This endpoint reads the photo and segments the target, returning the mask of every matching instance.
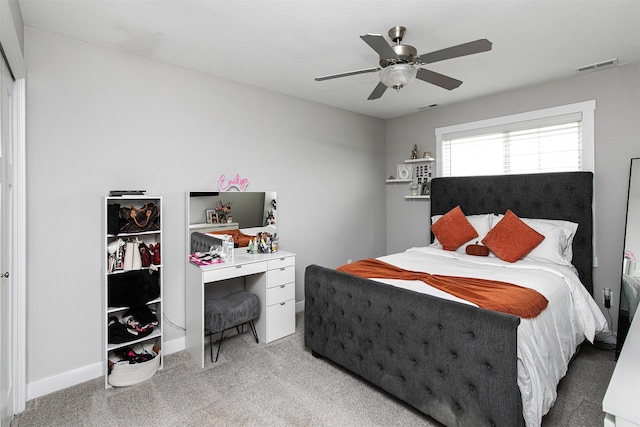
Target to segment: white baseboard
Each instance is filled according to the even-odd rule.
[[[616,345],[617,341],[617,337],[616,336],[613,332],[609,331],[604,331],[596,335],[596,340],[601,341],[607,344],[614,345]]]
[[[103,375],[102,366],[102,362],[100,362],[89,365],[27,384],[26,389],[26,401],[49,394],[53,392],[67,388],[86,381],[92,380]],[[186,340],[184,336],[183,337],[164,342],[164,353],[165,355],[184,350],[186,347]]]
[[[183,337],[177,338],[170,341],[164,341],[163,345],[164,347],[163,353],[166,355],[178,352],[186,349],[186,338],[184,335]]]
[[[100,362],[82,367],[60,374],[56,375],[33,382],[27,384],[26,389],[26,401],[78,384],[90,380],[94,379],[103,375],[102,367],[103,363]]]
[[[103,362],[98,362],[93,364],[82,367],[27,384],[26,389],[26,401],[28,401],[74,385],[100,377],[104,374],[102,370]],[[186,349],[186,337],[183,336],[163,343],[163,351],[164,355],[175,353]],[[295,308],[296,312],[304,311],[304,301],[296,303]]]

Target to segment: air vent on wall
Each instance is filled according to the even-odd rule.
[[[597,70],[608,67],[614,66],[619,64],[618,58],[611,59],[592,64],[581,66],[574,69],[577,74]]]

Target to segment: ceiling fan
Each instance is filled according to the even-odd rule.
[[[402,26],[397,26],[390,29],[388,33],[391,40],[397,44],[391,46],[380,34],[369,34],[360,36],[369,46],[377,52],[380,58],[379,67],[352,71],[314,78],[317,81],[321,81],[360,74],[380,71],[380,81],[369,96],[368,100],[378,99],[383,95],[387,88],[393,88],[398,91],[416,78],[449,90],[455,89],[461,85],[462,81],[425,69],[420,66],[440,61],[487,51],[491,50],[492,44],[488,39],[481,39],[417,56],[417,51],[413,46],[400,44],[407,29]]]

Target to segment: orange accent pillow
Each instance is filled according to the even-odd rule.
[[[454,251],[463,244],[474,238],[478,237],[478,233],[465,216],[459,205],[443,215],[443,216],[430,227],[432,231],[445,250]]]
[[[520,260],[543,241],[545,236],[539,233],[525,223],[510,210],[508,209],[503,218],[489,232],[481,242],[487,247],[499,258],[504,261],[513,262]]]
[[[471,244],[467,246],[466,246],[465,250],[467,254],[477,256],[488,256],[489,254],[489,249],[485,246],[477,244]]]

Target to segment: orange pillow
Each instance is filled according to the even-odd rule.
[[[478,237],[478,233],[465,216],[459,205],[443,215],[443,216],[430,227],[432,231],[445,250],[454,251],[463,244],[476,237]]]
[[[488,256],[489,254],[489,249],[485,246],[477,244],[471,244],[467,246],[466,245],[465,251],[467,254],[477,256]]]
[[[491,229],[482,242],[487,247],[500,259],[509,262],[513,262],[517,261],[526,255],[543,241],[545,237],[526,224],[509,209],[495,227]]]

